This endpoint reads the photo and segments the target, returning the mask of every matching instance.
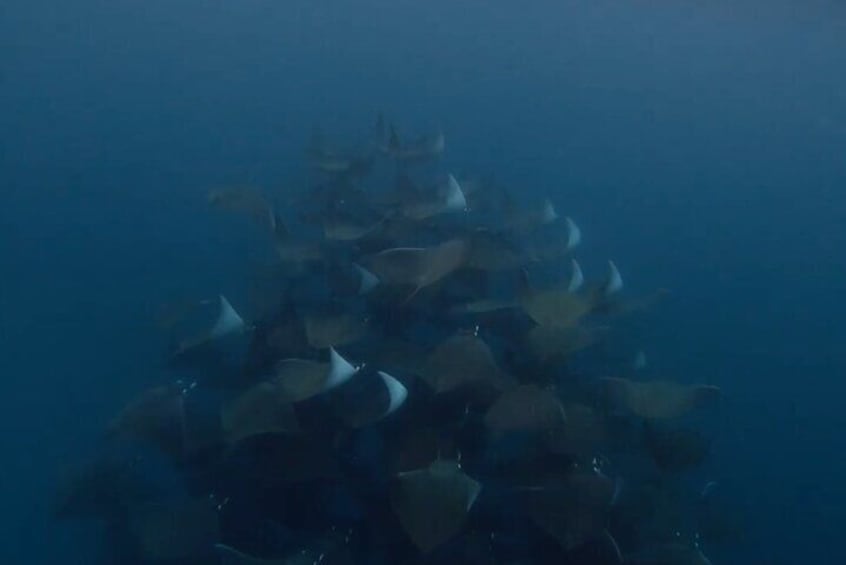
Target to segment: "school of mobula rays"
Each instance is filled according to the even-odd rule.
[[[331,149],[319,134],[308,147],[307,160],[316,180],[301,194],[286,194],[284,208],[259,189],[248,186],[211,190],[207,203],[214,209],[238,212],[256,223],[275,261],[250,279],[249,306],[221,296],[162,312],[161,322],[176,339],[167,354],[167,371],[179,380],[153,386],[133,399],[109,422],[101,455],[64,478],[54,500],[56,516],[95,518],[105,523],[104,559],[107,563],[340,564],[618,564],[706,564],[708,544],[725,543],[736,531],[729,512],[712,503],[714,483],[697,490],[691,477],[709,456],[710,440],[690,423],[722,397],[718,387],[644,378],[645,357],[641,352],[625,363],[609,353],[627,318],[651,307],[665,292],[627,298],[621,273],[613,260],[594,281],[576,259],[583,235],[574,218],[560,216],[552,199],[521,203],[498,184],[439,171],[446,140],[441,132],[406,143],[380,118],[375,142],[365,151],[347,154]],[[381,166],[386,181],[375,181]]]

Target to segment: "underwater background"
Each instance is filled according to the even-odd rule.
[[[91,563],[99,540],[96,526],[52,520],[48,504],[59,472],[96,450],[102,428],[120,404],[148,383],[163,381],[163,340],[150,321],[152,309],[175,294],[242,296],[248,234],[226,226],[205,208],[205,194],[212,185],[247,182],[279,190],[306,182],[302,150],[315,123],[343,137],[365,134],[380,110],[401,118],[409,129],[440,125],[448,137],[444,166],[485,174],[552,199],[562,212],[577,218],[585,232],[586,271],[599,271],[604,257],[613,257],[632,289],[668,288],[671,293],[641,328],[634,346],[647,352],[650,373],[719,385],[728,399],[710,418],[715,451],[707,469],[744,512],[744,540],[708,553],[714,563],[846,563],[841,540],[846,511],[844,416],[846,345],[846,6],[836,2],[658,2],[350,1],[182,0],[53,2],[12,0],[0,6],[0,212],[2,428],[2,563]]]

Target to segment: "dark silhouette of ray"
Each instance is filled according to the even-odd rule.
[[[448,541],[460,532],[464,525],[468,514],[482,489],[481,484],[463,473],[457,463],[438,460],[426,468],[399,474],[392,489],[391,504],[394,511],[412,542],[423,552],[428,552]]]
[[[489,409],[485,417],[485,423],[492,431],[549,431],[566,425],[566,415],[564,409],[553,390],[540,388],[534,385],[522,385],[515,388],[505,391]]]
[[[243,393],[221,412],[221,421],[225,442],[232,444],[254,435],[267,434],[295,434],[299,432],[299,426],[293,405],[287,395],[271,382],[262,382],[252,387]]]

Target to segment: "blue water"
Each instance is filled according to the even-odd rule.
[[[844,414],[846,343],[846,7],[836,2],[627,2],[381,1],[127,0],[66,2],[9,0],[0,7],[0,307],[0,373],[3,383],[0,563],[90,563],[99,538],[91,526],[53,522],[48,515],[49,495],[60,470],[93,452],[105,421],[141,387],[167,378],[159,366],[163,344],[150,320],[150,309],[173,295],[212,295],[223,289],[242,293],[248,235],[236,235],[205,209],[204,194],[211,185],[250,181],[279,191],[305,182],[302,148],[315,123],[343,138],[366,134],[378,110],[399,118],[408,130],[440,124],[448,136],[444,168],[488,174],[538,197],[549,195],[561,211],[578,219],[585,233],[585,270],[597,272],[607,257],[615,259],[632,291],[665,287],[673,291],[639,336],[654,374],[719,384],[729,397],[715,421],[714,479],[729,485],[749,514],[744,543],[714,552],[714,563],[846,563],[840,536],[846,517]]]

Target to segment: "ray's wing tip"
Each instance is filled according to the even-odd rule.
[[[623,289],[624,283],[621,275],[615,261],[609,259],[608,264],[608,277],[604,289],[605,296],[609,296],[619,292]]]
[[[448,210],[455,211],[467,211],[467,202],[465,194],[459,183],[453,174],[449,174],[447,184],[446,207]]]
[[[559,215],[552,201],[547,197],[543,202],[540,219],[540,223],[544,225],[553,223],[559,219]]]
[[[405,402],[408,396],[408,389],[398,379],[383,371],[379,371],[378,374],[382,381],[388,391],[389,397],[389,405],[384,415],[387,416],[399,409]]]
[[[354,268],[360,276],[359,294],[362,295],[367,294],[380,284],[379,278],[369,270],[365,268],[358,263],[353,263]]]
[[[220,309],[217,319],[209,334],[212,338],[218,338],[226,335],[244,330],[246,325],[243,319],[223,294],[219,294]]]
[[[581,267],[578,261],[574,257],[571,261],[571,277],[568,286],[568,291],[572,293],[576,292],[584,285],[584,275]]]
[[[354,365],[338,353],[334,347],[329,347],[330,356],[330,360],[328,372],[323,390],[329,390],[338,386],[346,382],[357,373],[358,373],[361,367]]]
[[[576,247],[581,243],[582,237],[582,233],[580,228],[570,216],[566,216],[565,221],[567,228],[567,249],[570,250]]]

